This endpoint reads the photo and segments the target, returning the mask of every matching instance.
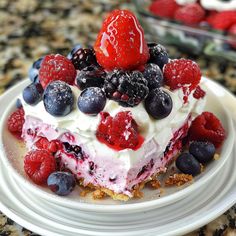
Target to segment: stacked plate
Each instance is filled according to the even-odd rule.
[[[3,145],[1,149],[0,174],[0,210],[12,219],[21,225],[41,235],[61,235],[65,236],[74,235],[110,235],[182,235],[199,227],[207,223],[223,213],[232,205],[236,203],[236,148],[234,136],[234,131],[236,128],[231,119],[236,116],[235,114],[230,114],[223,108],[227,106],[232,111],[236,111],[236,99],[222,87],[206,79],[205,84],[207,91],[207,105],[206,109],[215,113],[221,120],[228,134],[227,139],[222,147],[220,159],[209,164],[204,172],[196,178],[193,184],[185,186],[181,188],[173,187],[164,189],[164,194],[160,194],[159,190],[144,189],[145,198],[137,200],[133,200],[123,203],[107,199],[97,201],[93,200],[90,195],[83,197],[79,197],[79,187],[68,197],[60,197],[50,192],[45,188],[34,185],[26,177],[23,170],[23,162],[22,155],[25,151],[23,145],[21,145],[7,132],[5,122],[9,112],[13,109],[13,106],[7,106],[13,94],[17,96],[25,86],[27,82],[24,82],[14,87],[0,99],[0,113],[2,117],[1,128],[1,141]],[[219,100],[225,101],[224,107]]]

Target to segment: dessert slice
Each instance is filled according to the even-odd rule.
[[[40,60],[40,68],[36,80],[24,89],[21,99],[24,112],[24,122],[22,130],[22,137],[30,151],[25,164],[27,168],[26,173],[31,176],[34,171],[44,178],[37,182],[46,184],[48,175],[48,184],[53,191],[58,192],[58,188],[53,185],[52,181],[65,185],[66,181],[74,183],[70,177],[63,175],[60,171],[71,172],[81,185],[98,189],[115,199],[126,200],[136,196],[137,192],[148,182],[155,179],[158,174],[165,172],[168,166],[182,149],[182,140],[186,136],[193,119],[204,110],[205,93],[200,86],[201,71],[195,62],[186,59],[170,60],[164,47],[155,43],[146,44],[143,31],[136,18],[132,13],[126,10],[115,10],[107,17],[97,38],[94,49],[85,49],[78,47],[69,54],[69,59],[59,55],[48,55]],[[41,173],[41,165],[38,150],[47,150],[46,156],[54,156],[59,174]],[[31,156],[38,156],[34,161]],[[35,167],[29,168],[29,164]]]

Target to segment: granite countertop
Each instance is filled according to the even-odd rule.
[[[27,77],[28,70],[33,61],[46,54],[51,53],[59,53],[65,55],[69,52],[72,47],[78,43],[87,46],[92,45],[95,39],[102,22],[102,18],[106,12],[118,7],[134,9],[130,1],[94,0],[90,1],[86,0],[72,0],[68,1],[50,0],[39,1],[37,0],[0,0],[0,94],[19,81]],[[202,56],[187,55],[178,51],[173,47],[167,47],[171,58],[187,57],[195,60],[199,63],[204,75],[210,77],[225,86],[236,95],[236,64],[225,62],[218,62]],[[230,209],[215,221],[188,235],[236,235],[236,205]],[[0,236],[36,235],[18,225],[0,212]]]

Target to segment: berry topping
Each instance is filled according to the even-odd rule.
[[[160,17],[169,18],[173,18],[175,12],[178,8],[179,6],[176,2],[176,0],[154,0],[150,6],[149,5],[149,10],[155,15]]]
[[[198,175],[201,171],[201,167],[199,162],[194,158],[194,156],[189,153],[183,153],[179,155],[176,160],[176,166],[179,170],[185,174],[189,174],[194,176]]]
[[[203,142],[195,141],[191,143],[189,147],[189,152],[201,163],[206,163],[212,160],[214,156],[215,152],[215,146],[211,143],[207,142]]]
[[[58,171],[58,172],[51,173],[47,180],[47,184],[51,191],[57,194],[57,195],[64,196],[68,195],[71,191],[72,192],[75,187],[76,183],[75,176],[74,178],[73,174],[66,172],[62,172]]]
[[[33,182],[39,185],[47,183],[47,179],[50,174],[56,170],[56,162],[54,156],[49,152],[45,150],[33,150],[35,151],[31,151],[25,156],[24,163],[24,169],[26,173]]]
[[[35,105],[42,100],[43,90],[41,84],[37,83],[31,83],[31,84],[24,88],[23,93],[23,98],[26,103],[30,105]]]
[[[146,64],[145,69],[143,73],[144,78],[148,81],[148,86],[150,92],[153,89],[161,87],[163,83],[163,75],[161,70],[158,65],[150,63],[151,64]]]
[[[76,69],[81,70],[84,68],[94,64],[97,64],[94,50],[90,48],[88,49],[79,48],[79,49],[72,54],[72,56],[71,60],[73,64]]]
[[[138,126],[134,119],[132,117],[131,112],[126,111],[126,112],[118,112],[114,118],[112,117],[107,113],[102,112],[101,115],[101,121],[98,127],[96,134],[97,138],[100,142],[104,143],[110,147],[117,150],[120,150],[128,148],[135,150],[139,148],[142,144],[143,143],[143,139],[139,134],[138,130]]]
[[[121,105],[127,107],[132,107],[139,104],[143,99],[145,99],[149,92],[147,80],[144,78],[141,72],[137,71],[128,72],[120,71],[115,70],[107,76],[104,82],[104,87],[107,97],[118,102]]]
[[[166,50],[162,45],[154,43],[148,43],[149,51],[150,54],[150,58],[148,62],[151,63],[157,64],[160,68],[161,69],[162,69],[164,65],[168,63],[169,59],[169,58],[168,54]]]
[[[201,4],[196,3],[192,3],[190,4],[186,4],[186,5],[179,8],[175,13],[175,14],[174,18],[179,21],[185,24],[190,25],[194,25],[199,23],[204,19],[205,15],[206,14],[204,9],[199,5]]]
[[[22,103],[20,99],[18,98],[17,97],[16,104],[16,108],[22,108]]]
[[[197,99],[199,99],[205,97],[206,93],[204,90],[202,90],[200,86],[197,86],[193,94],[193,97]]]
[[[106,96],[102,89],[97,87],[90,87],[83,90],[78,99],[78,100],[77,104],[80,111],[86,114],[91,115],[96,115],[104,109],[106,102]]]
[[[60,143],[58,140],[54,140],[50,141],[46,138],[45,137],[41,137],[35,144],[35,146],[39,149],[43,149],[48,151],[52,153],[53,153],[57,152],[60,147],[61,144]]]
[[[146,42],[144,38],[144,34],[143,30],[134,14],[127,10],[113,10],[108,16],[104,22],[100,32],[99,33],[96,41],[94,47],[96,53],[96,57],[99,64],[104,68],[108,70],[118,69],[131,70],[145,64],[149,58],[149,53],[148,48]]]
[[[169,86],[171,90],[174,90],[179,88],[183,88],[186,90],[183,92],[188,92],[188,93],[195,89],[199,83],[201,78],[201,72],[199,66],[193,61],[186,59],[175,59],[166,64],[164,68],[164,83]]]
[[[172,107],[172,100],[169,94],[168,94],[164,91],[158,88],[156,88],[151,91],[148,96],[145,100],[145,108],[149,115],[156,119],[162,119],[166,117],[171,113]]]
[[[44,92],[43,97],[44,106],[47,112],[54,116],[65,116],[70,113],[73,107],[74,101],[74,97],[71,89],[69,85],[62,81],[53,81],[53,82],[49,84],[46,88]]]
[[[72,85],[73,85],[76,75],[76,71],[73,65],[70,60],[63,56],[58,54],[54,55],[52,54],[44,57],[43,62],[42,60],[41,66],[39,70],[39,79],[42,86],[44,88],[51,82],[56,80],[60,80]]]
[[[225,131],[220,121],[213,113],[207,112],[203,112],[202,114],[195,118],[195,119],[192,123],[189,130],[189,139],[190,141],[194,140],[199,141],[207,141],[213,143],[215,146],[217,148],[221,146],[226,136]]]
[[[106,73],[100,68],[96,66],[92,65],[81,70],[78,74],[76,80],[76,82],[81,91],[89,87],[102,87],[104,82],[104,80]]]
[[[68,59],[71,60],[74,53],[83,47],[79,44],[75,45],[74,47],[67,56]]]
[[[14,112],[12,113],[8,119],[7,123],[8,129],[11,133],[19,137],[21,136],[22,132],[23,125],[25,121],[24,116],[24,112],[23,108],[19,108],[21,109],[18,109]]]
[[[44,58],[42,57],[40,58],[34,62],[32,66],[29,70],[29,73],[28,73],[30,80],[34,83],[39,83],[39,77],[38,79],[39,70],[41,66],[41,64]]]

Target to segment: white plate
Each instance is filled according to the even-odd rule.
[[[0,106],[2,110],[7,109],[2,117],[1,128],[1,142],[3,146],[1,149],[2,153],[1,157],[6,167],[12,174],[18,185],[23,186],[33,195],[36,195],[52,203],[69,208],[82,210],[87,212],[89,211],[114,214],[115,213],[127,213],[144,211],[165,206],[178,201],[189,195],[193,192],[198,190],[202,186],[208,184],[221,168],[229,156],[233,145],[234,136],[232,120],[224,108],[219,99],[224,93],[224,89],[209,80],[205,79],[205,83],[207,88],[207,104],[206,109],[215,113],[221,120],[225,129],[226,129],[228,136],[222,148],[222,154],[220,159],[209,164],[204,172],[195,178],[194,184],[186,185],[181,188],[174,187],[165,189],[165,194],[159,197],[159,190],[150,190],[146,188],[144,191],[144,198],[131,200],[125,203],[108,199],[96,201],[89,197],[84,198],[79,197],[79,187],[70,195],[67,197],[60,197],[51,192],[46,188],[37,186],[30,182],[23,170],[23,155],[25,152],[23,145],[19,145],[17,140],[13,138],[7,129],[5,123],[9,114],[14,108],[14,97],[12,103],[8,106],[10,97],[18,95],[26,85],[28,81],[23,82],[13,88],[2,97],[0,101]],[[217,90],[212,88],[212,86],[216,86]],[[4,111],[0,111],[1,114]],[[216,94],[212,92],[213,90]]]

